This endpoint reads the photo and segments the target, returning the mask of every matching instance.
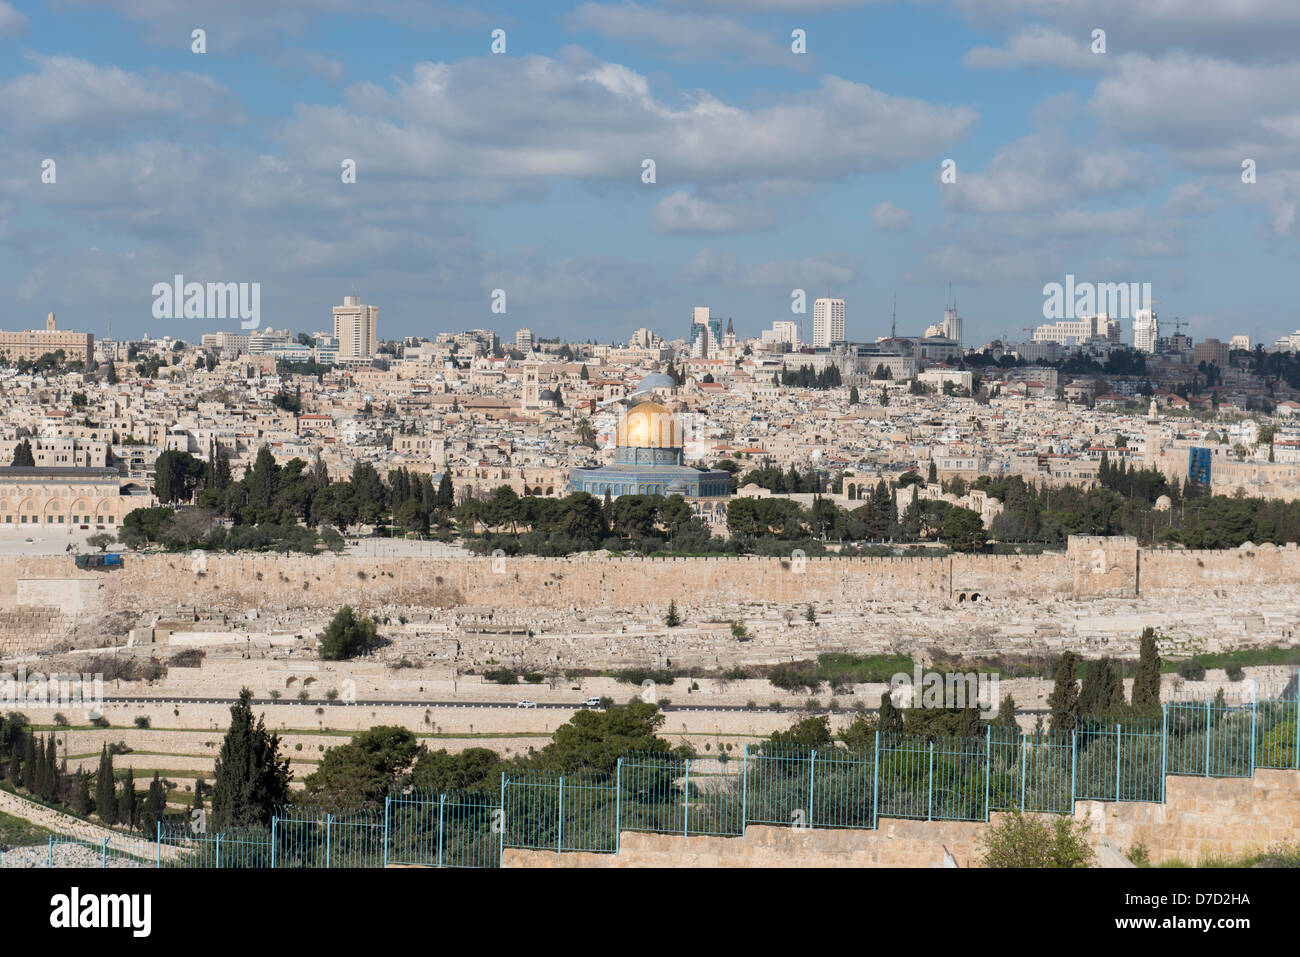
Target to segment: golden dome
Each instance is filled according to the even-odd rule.
[[[683,444],[681,428],[675,417],[667,408],[653,401],[645,401],[630,409],[618,424],[616,432],[616,445],[620,447],[651,448],[681,448]]]

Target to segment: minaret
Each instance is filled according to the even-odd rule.
[[[896,338],[896,291],[893,297],[893,306],[891,314],[891,334],[890,338],[892,339]]]

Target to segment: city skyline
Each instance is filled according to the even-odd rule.
[[[202,282],[261,283],[263,325],[322,328],[339,296],[360,292],[383,306],[388,337],[458,328],[531,329],[576,340],[626,339],[641,326],[672,332],[693,302],[712,302],[744,338],[789,318],[792,290],[849,301],[847,338],[868,341],[887,333],[895,291],[902,327],[919,331],[940,319],[950,281],[959,292],[968,345],[1042,322],[1043,287],[1073,274],[1088,282],[1151,282],[1164,320],[1181,319],[1195,339],[1243,334],[1268,343],[1300,326],[1286,278],[1294,268],[1300,157],[1290,104],[1300,14],[1288,3],[1254,0],[1238,19],[1216,18],[1196,3],[1096,4],[1087,16],[1014,2],[768,3],[742,16],[733,3],[578,3],[550,14],[512,3],[492,10],[392,2],[375,18],[349,3],[307,3],[264,22],[240,5],[204,3],[163,15],[115,0],[75,7],[0,4],[5,178],[0,183],[0,272],[11,328],[36,325],[51,310],[95,335],[163,334],[150,312],[150,289],[180,273]],[[226,327],[210,321],[170,319],[175,337],[191,339]],[[1107,28],[1102,54],[1092,33]]]

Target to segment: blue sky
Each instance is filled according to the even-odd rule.
[[[972,344],[1042,322],[1043,284],[1062,281],[1151,282],[1162,321],[1182,317],[1196,338],[1244,333],[1269,341],[1300,326],[1294,291],[1300,185],[1300,5],[1291,0],[1095,0],[729,0],[475,4],[347,0],[57,0],[48,4],[0,1],[0,280],[7,329],[40,326],[49,310],[67,327],[120,336],[167,333],[190,340],[232,322],[152,319],[152,286],[181,272],[188,280],[262,283],[262,324],[305,331],[329,329],[331,307],[352,291],[378,306],[383,337],[483,326],[609,342],[646,325],[669,337],[682,335],[696,304],[733,319],[742,336],[789,317],[792,289],[846,298],[848,337],[869,340],[888,331],[891,295],[897,292],[900,330],[919,332],[940,318],[950,281]],[[193,28],[206,30],[207,54],[190,52]],[[357,183],[341,183],[341,160],[356,160]],[[506,290],[507,314],[491,313],[491,291]],[[505,30],[506,54],[490,53],[492,30]],[[56,160],[57,182],[41,183],[43,159]],[[940,182],[940,163],[955,160],[957,182]],[[656,161],[656,183],[640,181],[644,158]],[[806,31],[807,53],[791,52],[793,30]],[[1242,160],[1256,161],[1257,182],[1242,183]],[[1097,29],[1106,30],[1106,53],[1090,50]]]

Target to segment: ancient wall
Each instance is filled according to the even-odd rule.
[[[947,849],[961,867],[978,866],[982,851],[977,841],[989,825],[982,822],[934,822],[882,819],[878,830],[797,830],[787,827],[749,826],[744,838],[717,838],[622,832],[619,854],[567,853],[506,849],[502,865],[517,867],[938,867]],[[1125,853],[1139,842],[1145,845],[1154,864],[1177,857],[1190,865],[1207,855],[1233,855],[1285,841],[1294,842],[1300,831],[1300,771],[1259,770],[1253,779],[1168,777],[1165,804],[1077,802],[1075,817],[1088,824],[1088,839],[1095,847],[1105,842]],[[991,823],[995,825],[1004,815],[994,813]]]
[[[670,601],[698,609],[729,605],[783,603],[854,606],[875,599],[900,599],[938,607],[979,597],[1008,605],[1021,600],[1175,598],[1182,592],[1300,583],[1300,549],[1264,546],[1217,552],[1139,549],[1134,538],[1072,537],[1068,551],[1035,555],[955,555],[939,558],[772,558],[604,559],[586,556],[566,558],[391,558],[249,554],[126,554],[120,570],[78,570],[70,557],[0,557],[0,611],[40,612],[49,619],[35,627],[0,620],[0,654],[41,648],[67,629],[59,616],[153,613],[180,606],[211,614],[241,615],[251,609],[285,611],[331,609],[347,602],[364,609],[486,609],[503,611],[652,609],[660,615]]]

